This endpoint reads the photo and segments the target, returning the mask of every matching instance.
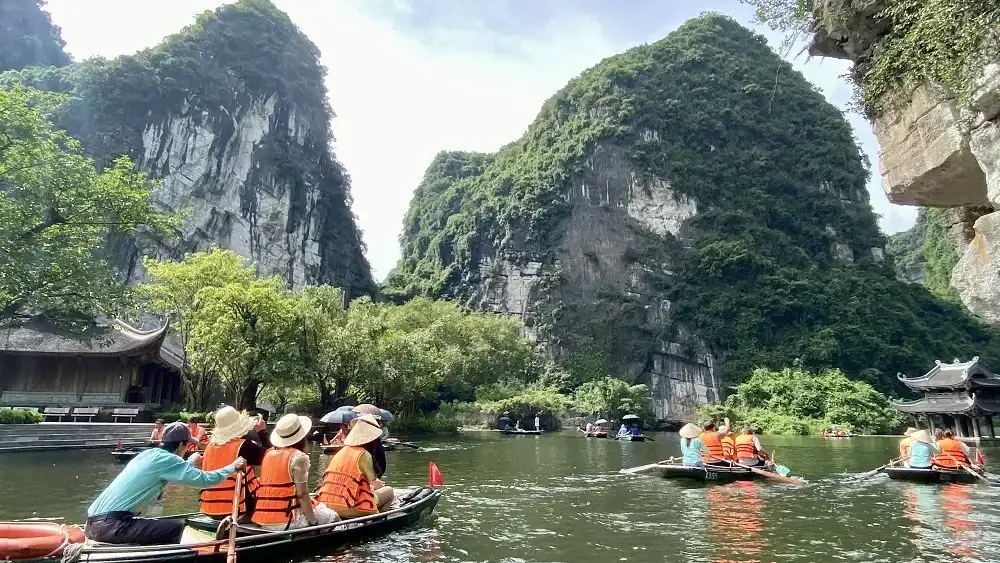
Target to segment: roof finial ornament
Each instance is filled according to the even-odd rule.
[[[952,363],[955,364],[957,364],[962,363],[958,357],[954,358]]]
[[[975,356],[972,358],[972,362],[974,363],[979,361],[979,356]]]
[[[936,365],[940,365],[942,364],[941,360],[937,360],[936,358],[935,363]]]

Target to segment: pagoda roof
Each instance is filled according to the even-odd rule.
[[[980,362],[977,355],[971,361],[947,363],[936,360],[935,365],[931,370],[922,376],[910,378],[898,373],[897,378],[911,389],[918,390],[971,388],[980,387],[995,387],[1000,386],[1000,376],[995,375]]]
[[[168,330],[169,322],[150,330],[142,330],[116,319],[95,323],[80,332],[72,332],[58,327],[41,317],[35,317],[19,325],[0,330],[0,353],[29,355],[70,356],[132,356],[155,350],[158,352]]]
[[[929,393],[923,398],[913,401],[891,400],[892,406],[901,411],[912,414],[968,414],[972,415],[980,413],[989,414],[995,414],[1000,413],[1000,399],[986,398],[977,397],[975,393],[970,394],[964,391],[949,393]]]

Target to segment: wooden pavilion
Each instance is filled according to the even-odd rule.
[[[1000,376],[994,374],[979,362],[979,357],[974,357],[970,362],[961,362],[957,359],[952,363],[944,363],[938,360],[933,368],[923,376],[910,378],[897,374],[898,379],[914,391],[925,395],[921,399],[910,401],[892,401],[893,406],[901,411],[912,415],[917,422],[924,420],[932,432],[937,428],[951,428],[959,438],[977,441],[984,438],[996,439],[993,416],[1000,413]]]
[[[0,405],[34,407],[139,407],[144,410],[157,405],[179,403],[181,395],[181,359],[164,346],[168,328],[168,322],[151,330],[141,330],[118,320],[98,322],[79,334],[61,330],[41,318],[35,318],[21,325],[0,330]]]

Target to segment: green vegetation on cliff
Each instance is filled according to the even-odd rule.
[[[883,0],[879,10],[865,25],[869,30],[884,29],[884,34],[878,38],[878,47],[863,56],[854,72],[862,104],[869,113],[875,115],[906,101],[913,88],[923,82],[928,81],[943,85],[956,94],[961,102],[969,102],[983,66],[1000,56],[1000,6],[993,0]],[[823,8],[826,12],[814,14],[812,0],[740,0],[755,7],[760,20],[782,31],[796,30],[807,32],[830,21],[849,20],[849,11],[855,9],[852,2],[829,2]]]
[[[911,229],[890,236],[886,248],[887,252],[893,259],[897,276],[907,281],[919,281],[936,296],[956,303],[960,302],[958,295],[950,285],[951,272],[959,259],[951,233],[947,210],[936,208],[925,208],[920,210],[916,222]]]
[[[49,13],[44,10],[45,0],[4,0],[0,5],[0,71],[17,70],[31,66],[62,66],[70,63],[70,59],[63,49],[66,43],[62,40],[60,28],[52,23]]]
[[[621,148],[634,176],[665,180],[676,193],[697,202],[697,216],[687,221],[677,237],[641,231],[624,253],[655,296],[670,301],[670,324],[659,328],[647,321],[648,305],[628,292],[603,296],[597,303],[563,301],[551,307],[546,328],[570,353],[559,356],[570,366],[581,357],[592,358],[594,349],[573,349],[572,335],[589,325],[608,341],[626,333],[629,345],[652,349],[659,340],[671,340],[684,326],[709,342],[730,380],[743,380],[758,366],[780,368],[800,359],[806,369],[840,368],[885,390],[897,387],[895,372],[921,372],[938,357],[988,357],[987,363],[1000,361],[1000,342],[988,328],[924,289],[898,282],[880,256],[885,243],[868,202],[865,186],[869,171],[846,120],[812,85],[767,47],[766,41],[725,16],[707,15],[688,22],[662,40],[610,57],[573,80],[546,103],[523,137],[491,156],[442,153],[432,165],[411,206],[403,236],[403,256],[385,290],[398,295],[473,296],[481,266],[495,260],[556,262],[574,204],[572,200],[592,155]],[[595,349],[607,360],[617,346]],[[670,263],[653,263],[667,248]]]

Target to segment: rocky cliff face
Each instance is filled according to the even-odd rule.
[[[612,57],[583,73],[547,102],[524,136],[495,154],[441,153],[428,169],[403,224],[402,259],[382,290],[400,300],[418,294],[456,298],[470,305],[520,317],[528,334],[580,380],[610,374],[651,385],[656,415],[665,420],[693,419],[695,406],[718,398],[726,384],[737,383],[758,365],[780,367],[800,358],[808,367],[835,365],[888,390],[896,372],[914,369],[940,351],[966,349],[974,338],[985,338],[982,327],[922,289],[895,281],[865,190],[867,171],[844,117],[757,36],[727,18],[713,15],[690,21],[661,41]]]
[[[253,260],[262,275],[279,274],[294,287],[325,283],[344,287],[353,295],[372,292],[373,284],[359,233],[350,209],[350,180],[331,152],[329,125],[332,113],[325,100],[324,74],[316,47],[269,0],[243,0],[199,16],[196,23],[152,49],[114,60],[92,60],[62,68],[32,68],[0,77],[6,84],[14,81],[71,94],[60,121],[101,164],[121,154],[129,154],[141,169],[160,181],[153,198],[165,210],[185,214],[176,238],[155,240],[147,236],[109,242],[108,249],[128,281],[142,280],[141,255],[180,258],[184,253],[216,246],[228,247]]]
[[[890,200],[898,204],[964,208],[954,226],[960,257],[951,274],[951,284],[968,308],[991,323],[1000,323],[1000,214],[993,211],[1000,203],[1000,55],[996,16],[988,3],[971,2],[957,7],[949,33],[962,40],[944,49],[973,62],[958,75],[970,91],[960,93],[932,79],[910,80],[907,98],[874,116],[874,128],[881,147],[880,164],[883,184]],[[934,15],[915,10],[906,21],[893,15],[891,3],[885,0],[817,0],[815,14],[821,24],[811,47],[812,54],[853,60],[862,72],[895,31],[899,36],[906,25],[917,26]],[[958,51],[958,45],[967,46],[969,37],[979,37],[967,55]],[[907,53],[916,59],[912,67],[919,68],[921,56],[935,56]],[[927,33],[927,29],[915,29],[914,36]]]

